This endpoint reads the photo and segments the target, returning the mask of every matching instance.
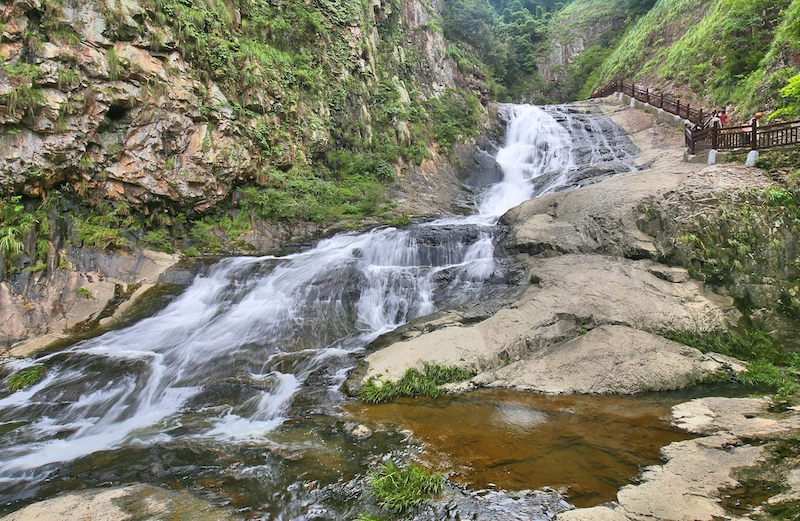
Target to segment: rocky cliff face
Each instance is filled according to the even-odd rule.
[[[265,180],[269,166],[286,169],[296,163],[314,163],[335,145],[375,149],[377,138],[390,139],[395,146],[421,141],[425,134],[411,135],[413,123],[400,116],[386,122],[371,111],[377,89],[401,108],[412,106],[411,95],[425,99],[443,94],[449,88],[482,89],[476,79],[463,77],[446,57],[444,37],[435,28],[438,2],[373,0],[307,3],[302,13],[277,2],[258,8],[224,2],[212,9],[168,1],[117,0],[81,2],[50,0],[17,0],[7,4],[2,14],[3,36],[0,52],[5,66],[0,71],[0,185],[5,191],[40,196],[53,187],[66,186],[146,210],[167,205],[204,212],[229,194],[232,186]],[[286,28],[274,23],[258,30],[251,27],[269,22],[256,16],[282,15]],[[263,42],[248,40],[248,31],[266,33]]]
[[[0,344],[9,345],[35,335],[59,333],[75,325],[63,315],[72,307],[85,308],[80,320],[97,319],[120,287],[138,283],[133,275],[120,277],[76,260],[103,257],[108,249],[124,250],[114,264],[143,261],[141,246],[172,253],[179,249],[213,253],[276,250],[298,235],[310,236],[339,216],[314,210],[323,204],[359,219],[379,212],[383,187],[392,181],[397,213],[439,213],[457,198],[459,185],[453,165],[439,151],[437,125],[454,100],[472,108],[473,123],[487,114],[485,79],[463,75],[446,55],[446,42],[440,30],[440,0],[348,0],[192,2],[181,0],[9,0],[0,13],[0,188],[6,195],[0,203],[0,273],[5,325],[0,332]],[[111,284],[92,298],[76,298],[76,289],[105,280]]]

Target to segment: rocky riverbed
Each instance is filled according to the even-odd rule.
[[[704,354],[660,336],[672,332],[705,332],[733,326],[741,317],[732,298],[692,279],[686,269],[659,263],[671,246],[664,223],[651,219],[648,209],[659,204],[684,211],[687,220],[700,204],[712,204],[718,194],[774,184],[763,171],[734,164],[708,166],[682,162],[682,133],[677,129],[613,99],[586,102],[586,111],[598,105],[626,130],[641,151],[638,172],[620,175],[572,191],[555,193],[524,203],[502,218],[510,233],[504,247],[515,255],[526,273],[512,302],[487,302],[421,319],[380,340],[359,369],[353,372],[347,386],[354,391],[365,378],[397,378],[408,368],[431,362],[468,366],[479,374],[459,391],[481,386],[551,393],[634,393],[687,387],[719,371],[744,371],[744,364],[722,355]],[[560,521],[601,520],[686,520],[741,519],[728,508],[728,496],[745,481],[774,483],[775,495],[751,500],[758,514],[786,505],[788,510],[800,502],[800,410],[769,398],[705,398],[674,407],[673,425],[699,437],[670,444],[661,451],[666,464],[645,468],[636,485],[623,486],[614,502],[592,508],[567,510],[554,492],[547,497],[559,507],[540,509]],[[104,490],[68,493],[17,511],[9,519],[62,519],[81,504],[83,519],[227,518],[230,514],[180,493],[138,485]],[[122,281],[126,288],[153,283],[176,258],[157,258]],[[84,279],[64,282],[65,289],[115,281],[113,275],[99,269],[70,275]],[[96,301],[81,320],[95,320],[112,300],[110,295]],[[436,519],[437,508],[453,503],[455,495],[435,504],[419,519]],[[490,519],[476,499],[474,509],[460,510],[475,519]],[[497,495],[498,503],[517,501],[523,514],[527,499]],[[459,502],[475,495],[461,493]]]
[[[352,375],[348,386],[355,391],[365,379],[394,379],[425,362],[468,367],[479,372],[474,379],[453,389],[468,390],[474,386],[507,388],[548,393],[634,393],[688,387],[718,371],[739,372],[746,368],[740,361],[712,353],[706,354],[660,336],[672,332],[705,332],[733,327],[741,317],[732,298],[693,279],[685,269],[658,263],[675,244],[661,223],[654,224],[648,210],[653,205],[669,205],[683,219],[691,219],[699,205],[714,205],[724,195],[775,184],[762,170],[732,163],[710,165],[682,162],[682,130],[659,120],[658,115],[631,108],[614,97],[585,103],[590,108],[597,105],[627,131],[641,151],[638,172],[624,174],[572,191],[555,193],[529,201],[508,212],[502,220],[510,229],[507,246],[529,270],[521,297],[476,321],[472,308],[415,321],[375,344],[379,346]],[[645,469],[639,485],[622,488],[615,504],[560,514],[558,520],[736,519],[720,506],[722,491],[739,485],[735,473],[781,460],[782,474],[775,478],[785,492],[769,502],[798,501],[798,458],[782,460],[770,455],[770,440],[784,438],[796,444],[800,434],[798,409],[786,408],[780,416],[769,412],[770,399],[705,399],[675,407],[675,426],[704,437],[667,446],[662,453],[667,465]]]

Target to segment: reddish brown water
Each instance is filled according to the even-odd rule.
[[[381,405],[349,404],[346,412],[356,420],[374,428],[410,429],[425,446],[421,459],[434,470],[449,473],[451,479],[477,488],[496,487],[508,490],[535,489],[548,486],[565,491],[569,501],[577,506],[592,506],[615,498],[617,490],[637,476],[643,466],[660,463],[658,449],[672,442],[687,439],[688,435],[670,428],[668,419],[670,406],[685,400],[685,396],[657,395],[642,397],[600,396],[547,396],[509,391],[480,391],[467,394],[430,399],[405,400]]]

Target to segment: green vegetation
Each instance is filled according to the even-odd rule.
[[[116,209],[105,206],[99,209],[98,213],[82,218],[77,216],[73,216],[78,241],[85,246],[99,249],[120,248],[129,244],[129,239],[125,237],[126,232],[139,228],[134,219],[120,218]]]
[[[399,468],[390,460],[381,466],[377,472],[369,476],[370,489],[381,507],[397,512],[402,511],[410,507],[418,505],[427,499],[441,492],[444,486],[444,478],[438,474],[429,475],[423,468],[416,466],[410,466],[406,468]]]
[[[686,87],[693,97],[705,99],[708,105],[719,106],[734,103],[742,116],[773,107],[786,109],[781,117],[794,113],[797,102],[790,80],[798,71],[797,64],[789,64],[789,58],[800,51],[800,2],[793,0],[715,0],[708,2],[697,0],[671,0],[657,3],[632,26],[619,41],[613,52],[586,84],[583,93],[587,93],[613,79],[624,78],[630,81],[644,81],[651,84],[670,83],[679,88]],[[779,93],[782,88],[787,89],[782,99]]]
[[[0,95],[0,106],[5,107],[10,114],[22,117],[35,115],[45,103],[45,97],[43,92],[36,82],[42,78],[44,74],[39,66],[18,61],[12,65],[4,65],[3,68],[11,83],[12,87],[8,92]]]
[[[77,292],[78,296],[85,299],[94,300],[95,298],[91,291],[89,290],[85,287],[82,286],[77,288],[76,292]]]
[[[36,365],[21,370],[8,377],[6,381],[6,386],[10,391],[14,392],[28,387],[40,379],[45,373],[45,368],[41,365]]]
[[[772,336],[762,330],[748,329],[741,334],[731,331],[717,331],[706,334],[688,333],[676,333],[665,335],[670,339],[696,348],[703,352],[714,352],[734,357],[748,362],[748,370],[738,375],[736,380],[745,385],[754,386],[766,386],[782,394],[792,394],[800,391],[800,353],[791,352],[780,346]]]
[[[36,251],[25,252],[25,239],[30,235],[48,237],[50,232],[49,220],[46,215],[46,205],[43,201],[34,211],[27,210],[22,196],[8,196],[6,201],[0,200],[0,251],[4,263],[0,267],[0,274],[16,271],[15,261],[26,253],[38,267],[37,259],[39,262],[46,256],[48,244],[47,239],[36,241]]]
[[[347,218],[360,218],[381,212],[388,201],[384,194],[386,184],[394,179],[394,170],[386,161],[376,155],[354,155],[343,151],[330,156],[337,168],[333,171],[326,171],[326,177],[320,177],[311,168],[294,167],[287,172],[272,168],[267,175],[267,180],[262,187],[254,187],[241,190],[240,207],[258,217],[280,221],[302,220],[319,222]]]
[[[467,138],[477,133],[478,129],[477,122],[480,115],[480,103],[475,95],[451,91],[447,95],[440,98],[434,98],[431,103],[434,126],[434,134],[437,142],[447,151],[457,142],[462,142]]]
[[[465,380],[474,376],[475,372],[454,366],[444,366],[435,364],[423,363],[423,372],[411,367],[397,382],[382,380],[379,386],[371,378],[365,382],[360,393],[362,400],[369,403],[377,403],[389,401],[401,397],[414,397],[421,396],[434,397],[442,395],[444,391],[439,387],[445,384]]]
[[[780,108],[768,116],[771,119],[784,119],[791,120],[800,118],[800,73],[789,79],[787,85],[780,90],[781,99],[779,101]]]
[[[460,71],[487,75],[493,93],[501,100],[514,100],[537,97],[543,86],[537,63],[546,48],[547,24],[555,11],[563,7],[564,3],[548,0],[445,0],[443,5],[442,26],[444,34],[453,44],[448,49],[448,55],[456,60]]]

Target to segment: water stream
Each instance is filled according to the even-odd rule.
[[[16,370],[34,363],[46,365],[46,377],[28,389],[0,396],[0,493],[7,511],[66,489],[135,481],[201,489],[221,503],[228,502],[255,517],[293,518],[291,512],[301,508],[294,485],[307,478],[335,481],[345,475],[361,472],[364,458],[394,442],[391,433],[361,446],[346,441],[337,426],[343,398],[338,387],[370,341],[402,324],[431,312],[499,295],[507,290],[506,261],[496,254],[496,221],[504,212],[531,197],[585,183],[589,178],[632,170],[633,149],[622,132],[601,115],[578,113],[565,106],[545,108],[507,105],[502,110],[508,121],[506,144],[495,155],[504,172],[504,180],[489,187],[475,203],[476,215],[446,218],[402,229],[378,228],[366,233],[344,233],[322,241],[312,250],[285,256],[227,258],[206,269],[185,291],[157,313],[130,326],[33,359],[13,362],[8,369]]]

